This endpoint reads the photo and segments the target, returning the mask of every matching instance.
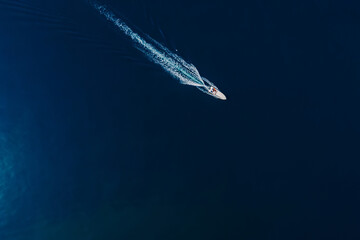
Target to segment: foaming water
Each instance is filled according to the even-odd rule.
[[[126,35],[131,38],[137,49],[144,53],[149,60],[159,65],[173,77],[179,80],[182,84],[194,86],[204,86],[204,82],[195,66],[186,62],[186,61],[176,54],[171,52],[170,50],[155,40],[148,36],[141,37],[138,33],[136,33],[124,22],[119,18],[105,6],[101,5],[97,3],[92,3],[95,9],[96,9],[108,20],[114,24]]]

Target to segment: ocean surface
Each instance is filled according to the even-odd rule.
[[[185,0],[179,1],[163,0],[99,0],[137,31],[147,34],[195,65],[201,74],[213,82],[227,97],[227,101],[221,101],[203,93],[194,87],[182,85],[158,66],[148,61],[115,26],[106,21],[86,0],[0,0],[0,240],[116,240],[244,239],[249,240],[360,239],[360,5],[357,1],[301,0],[285,1]]]

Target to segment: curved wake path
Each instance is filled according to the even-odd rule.
[[[193,86],[201,87],[206,86],[204,82],[198,71],[194,65],[188,63],[179,56],[173,53],[163,45],[151,38],[147,36],[148,41],[135,32],[129,27],[119,18],[113,13],[104,6],[97,3],[92,3],[93,7],[98,10],[100,14],[106,17],[106,19],[114,24],[126,35],[131,38],[131,39],[135,45],[135,47],[145,54],[149,60],[159,65],[172,76],[180,81],[180,83]]]

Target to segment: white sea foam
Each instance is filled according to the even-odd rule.
[[[167,72],[172,76],[177,79],[183,84],[201,87],[205,85],[198,71],[194,65],[188,63],[178,55],[172,52],[160,43],[148,36],[146,36],[146,39],[142,37],[137,33],[136,33],[124,22],[119,18],[105,6],[97,3],[91,3],[97,11],[98,10],[101,15],[105,16],[107,20],[111,22],[127,36],[132,40],[136,48],[143,52],[149,60],[159,65]]]

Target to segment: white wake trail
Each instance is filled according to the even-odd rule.
[[[137,33],[135,33],[132,29],[113,13],[104,6],[97,3],[92,3],[93,7],[102,15],[108,20],[117,26],[126,36],[130,37],[134,44],[137,49],[144,53],[149,60],[159,65],[172,76],[177,79],[183,84],[201,87],[205,85],[198,71],[194,65],[188,63],[179,56],[172,52],[164,46],[158,42],[148,36],[149,41],[142,37]]]

